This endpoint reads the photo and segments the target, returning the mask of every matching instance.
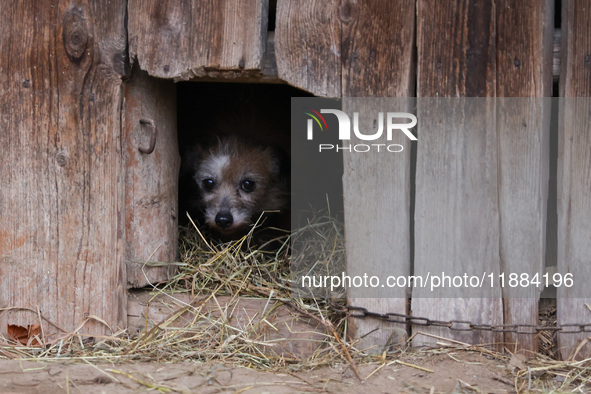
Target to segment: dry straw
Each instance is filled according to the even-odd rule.
[[[90,315],[76,330],[49,341],[37,334],[34,339],[42,346],[28,346],[0,336],[0,358],[17,359],[53,359],[95,362],[131,360],[142,361],[212,361],[272,371],[294,371],[341,363],[347,363],[360,380],[368,379],[382,367],[395,364],[429,373],[412,361],[428,354],[476,352],[510,366],[513,358],[510,353],[496,353],[482,346],[474,346],[443,338],[438,339],[440,347],[418,350],[409,348],[410,339],[376,356],[368,356],[357,348],[347,331],[347,315],[343,311],[345,293],[332,294],[333,298],[308,298],[294,297],[291,274],[297,267],[320,274],[345,267],[343,225],[329,216],[315,215],[303,229],[293,234],[283,234],[267,243],[255,245],[251,234],[235,242],[218,245],[208,243],[194,225],[180,230],[180,260],[176,274],[168,283],[156,284],[148,291],[153,304],[157,300],[165,311],[156,322],[150,313],[144,313],[144,328],[137,333],[115,332],[110,336],[89,338],[79,332],[85,321],[100,319]],[[516,391],[583,390],[591,384],[591,360],[561,362],[551,358],[554,339],[543,336],[540,340],[542,353],[518,365],[508,373]],[[288,311],[289,318],[304,321],[311,328],[309,333],[290,333],[298,339],[288,339],[266,334],[279,331],[275,318],[280,310]],[[244,299],[258,299],[259,310],[254,313],[242,313]],[[377,362],[376,370],[367,376],[362,376],[357,368],[358,363]],[[310,342],[312,350],[303,355],[294,351],[294,340],[303,343]],[[303,246],[297,254],[290,255],[290,237],[298,237]],[[38,315],[41,326],[49,324],[39,311],[31,311]],[[553,320],[545,310],[544,321]],[[241,313],[243,317],[239,321],[233,317]],[[13,309],[5,308],[0,314]]]

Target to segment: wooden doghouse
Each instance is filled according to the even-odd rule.
[[[591,96],[591,1],[563,0],[560,19],[553,0],[430,1],[426,0],[276,0],[275,31],[268,32],[269,0],[205,0],[144,2],[136,0],[35,2],[16,0],[0,4],[4,22],[0,28],[0,143],[2,150],[0,172],[0,329],[4,333],[9,325],[28,326],[46,318],[47,332],[72,331],[87,321],[81,331],[96,335],[127,327],[127,288],[167,279],[169,267],[140,269],[144,261],[170,262],[176,259],[176,179],[179,162],[176,134],[175,81],[199,80],[286,83],[323,97],[380,96],[417,97],[547,97],[552,95],[555,18],[560,26],[559,93],[566,98]],[[548,249],[560,269],[589,270],[578,263],[591,260],[591,247],[578,241],[591,235],[591,199],[586,172],[591,154],[587,128],[574,107],[565,106],[559,116],[567,131],[551,140],[549,134],[550,113],[544,108],[533,109],[517,145],[504,134],[502,119],[481,137],[493,145],[490,158],[498,172],[493,180],[480,158],[460,155],[465,146],[456,144],[457,154],[438,158],[437,139],[419,139],[414,159],[409,151],[379,165],[386,171],[396,168],[398,175],[380,186],[383,198],[368,205],[361,192],[376,182],[376,157],[348,156],[344,163],[344,192],[348,266],[383,258],[418,273],[432,258],[458,259],[460,253],[470,253],[501,269],[519,271],[524,260],[543,270]],[[441,299],[413,298],[410,311],[406,293],[391,299],[356,299],[352,293],[349,302],[377,312],[411,313],[437,320],[464,320],[486,324],[538,324],[538,295],[525,299]],[[537,350],[534,335],[511,332],[485,331],[458,332],[448,328],[412,327],[468,342],[519,342],[521,349]],[[366,345],[384,348],[393,333],[393,323],[372,319],[351,319],[351,334],[363,338]],[[562,298],[558,302],[558,325],[591,321],[582,301]],[[455,161],[460,171],[454,185],[440,189],[428,167],[433,159]],[[466,229],[475,220],[486,228],[469,239],[440,236],[455,228]],[[586,333],[558,335],[562,356],[566,358]],[[458,213],[454,193],[465,196],[478,189],[485,201],[462,200],[470,208]],[[515,194],[542,201],[532,212]],[[549,198],[557,217],[548,216],[548,177],[555,196]],[[366,174],[366,185],[352,180],[351,169]],[[386,230],[368,239],[369,226]],[[486,218],[476,213],[483,202],[488,208]],[[358,252],[369,247],[377,252],[373,257]],[[557,243],[547,249],[547,234]],[[515,227],[519,236],[508,236]]]

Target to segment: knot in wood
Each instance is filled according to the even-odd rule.
[[[68,156],[67,152],[63,151],[59,151],[56,155],[56,164],[57,162],[58,166],[63,167],[67,164],[67,160]]]
[[[356,1],[352,0],[348,0],[342,3],[339,9],[338,18],[342,23],[347,24],[358,18],[359,11],[359,7]]]
[[[516,68],[519,68],[521,65],[521,63],[519,59],[515,58],[513,63]]]
[[[86,51],[88,40],[88,34],[85,21],[79,8],[73,8],[66,16],[63,23],[63,41],[67,56],[72,62],[79,63],[83,57]]]

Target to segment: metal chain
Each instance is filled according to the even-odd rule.
[[[560,326],[542,326],[530,324],[502,324],[498,325],[482,324],[478,324],[463,320],[456,320],[442,321],[399,313],[381,313],[369,311],[367,308],[350,305],[346,305],[339,311],[349,313],[350,316],[356,318],[365,318],[370,317],[380,319],[388,322],[418,326],[446,327],[454,331],[485,331],[522,334],[536,334],[542,331],[560,332],[566,334],[584,333],[591,332],[591,323],[584,324],[576,323],[564,324]]]

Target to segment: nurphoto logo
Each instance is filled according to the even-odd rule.
[[[379,112],[377,118],[377,128],[367,134],[362,132],[359,127],[359,112],[353,112],[353,117],[352,128],[350,118],[345,112],[335,109],[320,109],[320,112],[310,108],[305,108],[305,114],[310,117],[307,121],[307,140],[312,141],[314,138],[315,123],[321,132],[328,132],[328,126],[326,121],[322,114],[330,114],[335,115],[338,122],[338,139],[343,142],[350,141],[352,136],[351,129],[353,129],[353,134],[358,140],[365,141],[377,141],[372,143],[347,144],[339,145],[322,143],[318,145],[319,152],[328,151],[337,151],[357,152],[361,153],[373,151],[380,152],[402,152],[404,148],[401,144],[391,143],[394,137],[401,132],[411,141],[416,141],[417,137],[409,130],[418,124],[416,116],[410,113],[400,112]],[[385,142],[380,143],[379,141],[383,141],[384,128],[385,128]],[[406,122],[400,123],[400,120],[407,120]],[[386,120],[384,127],[384,117]]]

